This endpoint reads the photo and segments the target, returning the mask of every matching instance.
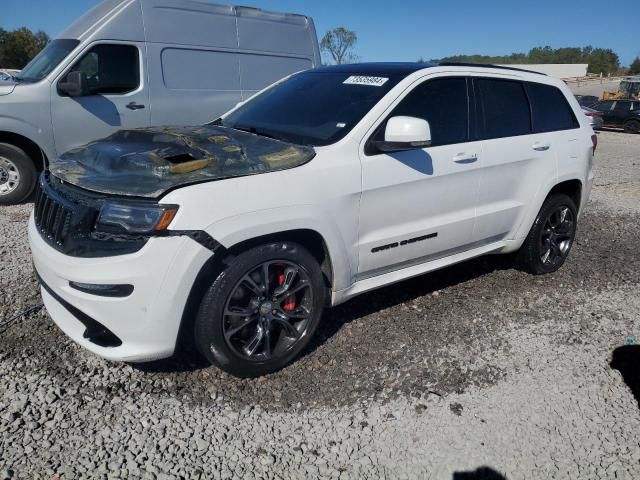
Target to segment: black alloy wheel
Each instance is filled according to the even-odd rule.
[[[256,266],[237,282],[227,300],[224,313],[223,326],[224,337],[230,349],[237,355],[249,361],[267,361],[273,358],[281,357],[295,345],[307,331],[310,322],[313,306],[313,292],[308,274],[298,265],[291,262],[279,261],[268,261]]]
[[[545,274],[557,271],[564,263],[568,257],[575,238],[577,226],[577,209],[573,200],[565,194],[553,194],[546,199],[517,255],[522,268],[532,274]]]
[[[575,218],[573,213],[568,206],[560,205],[549,213],[540,234],[540,244],[541,260],[544,265],[554,267],[561,265],[566,258],[570,249],[575,233]]]
[[[211,363],[237,377],[255,377],[276,371],[287,365],[307,346],[319,324],[324,306],[327,290],[318,262],[305,248],[295,243],[281,242],[255,247],[222,261],[227,265],[218,275],[204,295],[195,322],[195,342],[198,349]]]

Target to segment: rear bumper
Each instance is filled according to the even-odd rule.
[[[151,238],[141,250],[132,254],[102,258],[80,258],[64,255],[53,248],[39,235],[33,217],[29,220],[29,237],[35,268],[46,288],[42,287],[42,297],[49,314],[62,331],[78,344],[96,354],[110,360],[135,362],[152,360],[171,356],[174,352],[183,312],[192,286],[201,268],[213,253],[189,237]],[[99,285],[133,285],[133,292],[125,297],[107,297],[79,291],[70,286],[69,282]],[[101,325],[121,341],[117,346],[101,346],[87,334],[87,321],[82,314]],[[114,345],[119,342],[109,342]]]

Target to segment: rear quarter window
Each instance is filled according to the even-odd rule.
[[[578,128],[579,124],[573,112],[564,95],[558,88],[548,85],[533,83],[526,83],[526,89],[531,105],[533,133],[537,133],[564,130]]]
[[[482,79],[475,80],[480,94],[482,111],[481,119],[484,126],[483,138],[490,139],[531,134],[531,117],[528,99],[522,82],[509,80],[480,78]]]

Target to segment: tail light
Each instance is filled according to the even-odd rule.
[[[602,116],[602,113],[600,112],[585,112],[585,115],[589,117],[598,117]]]
[[[596,134],[592,135],[591,137],[593,148],[593,153],[594,155],[598,144],[598,138]]]

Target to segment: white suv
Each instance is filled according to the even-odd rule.
[[[592,163],[597,138],[564,82],[528,71],[490,66],[405,64],[331,66],[292,75],[254,96],[208,126],[126,130],[63,155],[41,176],[29,232],[35,267],[42,282],[42,297],[53,320],[76,342],[106,359],[144,361],[171,356],[182,339],[191,340],[209,361],[236,376],[257,376],[282,368],[304,349],[321,321],[323,308],[344,302],[355,295],[481,255],[516,252],[521,266],[533,274],[554,272],[565,262],[573,243],[579,211],[586,205],[593,180]]]

